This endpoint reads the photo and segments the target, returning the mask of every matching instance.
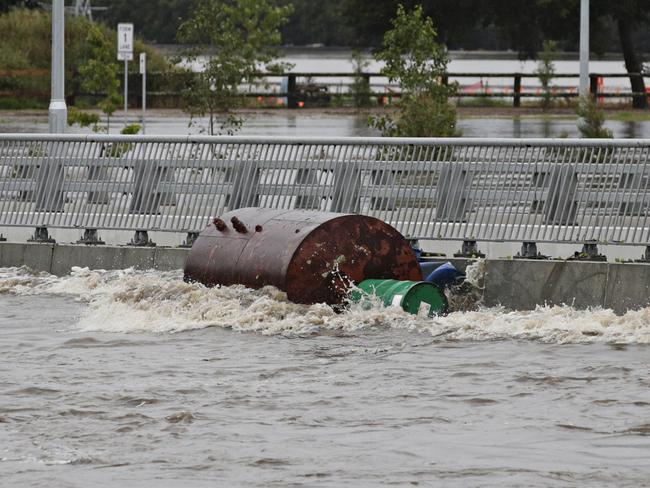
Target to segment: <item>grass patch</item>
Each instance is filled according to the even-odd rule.
[[[459,107],[512,107],[512,102],[497,98],[485,96],[486,97],[478,97],[467,99],[459,99],[457,105]]]
[[[15,110],[38,109],[47,109],[49,105],[49,102],[45,102],[40,100],[27,98],[0,98],[0,110]]]
[[[610,112],[606,113],[606,119],[611,120],[625,122],[650,121],[650,111],[644,110],[639,110],[637,111],[620,111]]]

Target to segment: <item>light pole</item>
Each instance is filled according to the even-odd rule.
[[[580,9],[580,73],[579,92],[580,96],[585,96],[589,95],[589,0],[581,0]]]
[[[49,133],[64,133],[67,123],[67,110],[64,92],[64,62],[65,58],[64,51],[64,0],[53,0],[52,9],[52,42],[51,65],[51,98],[49,108]]]

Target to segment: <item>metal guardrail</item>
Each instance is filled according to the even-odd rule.
[[[34,226],[182,232],[198,231],[227,210],[249,206],[316,209],[337,212],[356,212],[374,216],[392,224],[407,236],[428,239],[578,243],[593,240],[603,243],[650,245],[650,140],[488,139],[320,138],[209,137],[0,134],[0,226]]]
[[[298,108],[300,101],[310,101],[310,94],[299,88],[298,80],[316,79],[318,84],[331,89],[335,86],[346,87],[342,92],[321,94],[331,98],[347,98],[355,96],[349,87],[358,75],[368,82],[369,92],[363,95],[379,100],[400,97],[399,85],[389,83],[387,77],[379,72],[365,72],[357,74],[352,72],[288,72],[284,73],[258,73],[255,80],[240,87],[241,95],[246,97],[285,98],[288,108]],[[542,85],[524,86],[523,81],[527,79],[538,79],[539,75],[535,73],[505,72],[449,72],[443,78],[443,82],[455,81],[461,84],[455,98],[487,98],[512,99],[513,107],[520,107],[522,98],[538,99],[544,96]],[[28,97],[49,100],[49,84],[38,84],[39,80],[48,82],[49,70],[32,69],[28,70],[0,70],[0,94],[10,97]],[[163,106],[169,107],[169,102],[181,97],[183,89],[188,87],[195,73],[179,71],[175,72],[151,72],[147,74],[149,88],[148,97],[150,102],[167,99]],[[648,97],[650,92],[636,92],[618,87],[607,90],[603,84],[605,79],[629,78],[650,79],[650,72],[636,73],[590,73],[590,93],[600,99],[624,99],[636,97]],[[573,98],[578,96],[578,86],[563,85],[550,87],[548,95],[552,98]],[[86,93],[79,88],[79,77],[72,73],[68,89],[68,100],[70,104],[77,96],[105,96],[105,93]],[[555,73],[551,80],[555,86],[556,80],[579,79],[579,73]],[[139,86],[141,74],[133,72],[129,74],[128,86]],[[142,100],[138,93],[132,93],[129,98],[130,105],[141,106]],[[489,80],[512,79],[512,84],[490,85]],[[465,79],[481,79],[481,87],[461,83]],[[282,87],[281,81],[285,77],[287,82],[285,91]],[[330,79],[339,81],[326,82]],[[487,84],[482,85],[484,78]],[[347,80],[342,84],[341,79]]]

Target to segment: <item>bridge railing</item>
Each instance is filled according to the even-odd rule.
[[[80,135],[0,134],[0,226],[196,232],[228,210],[250,206],[362,213],[383,219],[406,235],[426,239],[579,243],[587,241],[633,245],[650,245],[650,140],[332,138],[194,137]]]

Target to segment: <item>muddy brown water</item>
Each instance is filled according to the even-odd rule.
[[[255,291],[241,287],[209,288],[182,282],[180,272],[94,271],[79,269],[62,278],[15,268],[0,270],[0,486],[125,487],[226,486],[646,486],[650,470],[647,458],[650,438],[650,308],[617,317],[605,310],[577,311],[569,307],[542,307],[530,313],[483,309],[436,318],[415,317],[393,308],[357,309],[336,315],[325,305],[302,306],[289,303],[281,292],[271,288]]]

